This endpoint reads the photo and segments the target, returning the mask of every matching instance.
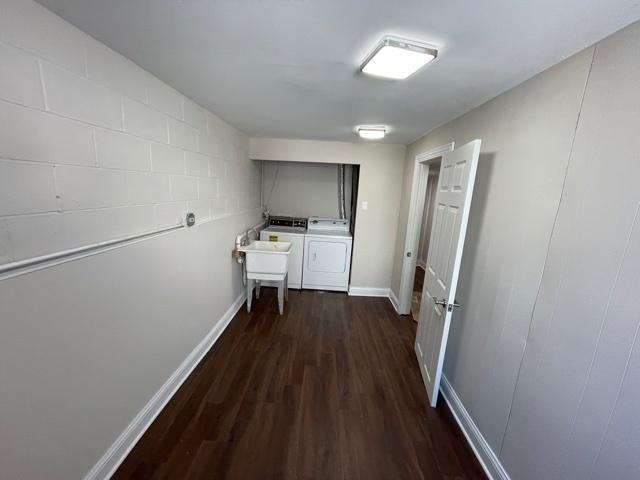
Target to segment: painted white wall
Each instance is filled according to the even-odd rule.
[[[0,261],[4,263],[178,223],[186,211],[195,211],[198,221],[196,226],[12,278],[0,278],[0,465],[2,478],[63,479],[83,477],[206,334],[216,327],[223,314],[243,292],[239,268],[229,256],[236,234],[259,220],[259,167],[248,158],[249,144],[246,136],[121,56],[30,0],[5,0],[0,6]]]
[[[562,195],[533,316],[502,452],[504,462],[515,478],[561,478],[566,479],[599,478],[640,479],[640,342],[637,335],[640,322],[640,161],[640,140],[636,127],[640,121],[640,54],[640,24],[636,24],[597,44]],[[527,455],[534,447],[537,455]]]
[[[464,305],[454,313],[444,372],[484,437],[513,479],[639,478],[640,472],[640,426],[638,371],[640,367],[640,344],[636,341],[640,315],[637,288],[640,283],[638,220],[640,170],[637,159],[640,146],[636,130],[640,114],[640,60],[637,47],[640,41],[640,26],[636,23],[418,140],[408,148],[392,287],[397,292],[415,155],[429,148],[452,141],[459,145],[478,137],[483,143],[462,266],[458,300]]]
[[[26,0],[3,1],[0,19],[0,123],[0,226],[1,236],[0,261],[7,262],[146,231],[178,223],[187,211],[194,211],[198,221],[240,211],[258,204],[259,171],[247,160],[248,140],[244,135],[134,64],[55,16],[37,4]]]
[[[252,138],[250,144],[250,158],[258,160],[359,164],[360,168],[358,199],[358,208],[354,238],[351,285],[355,287],[383,289],[389,288],[393,263],[393,256],[400,203],[402,179],[404,166],[405,147],[400,145],[270,139],[258,139]],[[362,202],[367,202],[368,209],[363,210]]]
[[[339,218],[338,201],[338,173],[339,165],[301,162],[280,162],[262,161],[262,205],[268,208],[272,215],[284,215],[304,217],[317,216],[332,218]],[[347,218],[350,216],[351,204],[351,165],[345,165],[345,201]]]

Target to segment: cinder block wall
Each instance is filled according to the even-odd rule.
[[[150,417],[175,386],[171,379],[182,378],[197,359],[198,345],[219,333],[243,299],[241,270],[230,254],[236,234],[260,220],[260,170],[249,158],[249,143],[246,136],[142,69],[30,0],[1,0],[0,5],[0,264],[177,224],[188,210],[195,212],[198,221],[195,226],[15,276],[0,275],[0,479],[51,479],[105,478]]]
[[[259,172],[249,160],[247,139],[243,134],[135,64],[36,4],[22,0],[6,0],[0,7],[0,181],[0,262],[4,263],[91,243],[148,231],[178,223],[187,211],[194,212],[198,220],[206,220],[259,206]]]

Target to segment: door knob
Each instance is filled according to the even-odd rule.
[[[461,305],[455,301],[454,302],[453,304],[447,304],[446,299],[438,299],[434,297],[434,303],[443,307],[447,309],[447,311],[451,312],[452,311],[454,307],[460,307]]]

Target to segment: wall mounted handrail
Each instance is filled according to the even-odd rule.
[[[152,231],[95,243],[39,256],[12,262],[0,266],[0,279],[5,278],[5,275],[24,270],[46,265],[56,264],[60,261],[83,256],[122,244],[165,233],[180,229],[185,228],[185,224],[181,223],[180,224]]]

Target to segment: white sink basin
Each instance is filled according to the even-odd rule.
[[[240,247],[238,250],[245,253],[246,259],[246,270],[248,274],[258,274],[283,275],[287,273],[288,269],[288,260],[291,249],[291,242],[285,242],[255,241],[248,245]]]

